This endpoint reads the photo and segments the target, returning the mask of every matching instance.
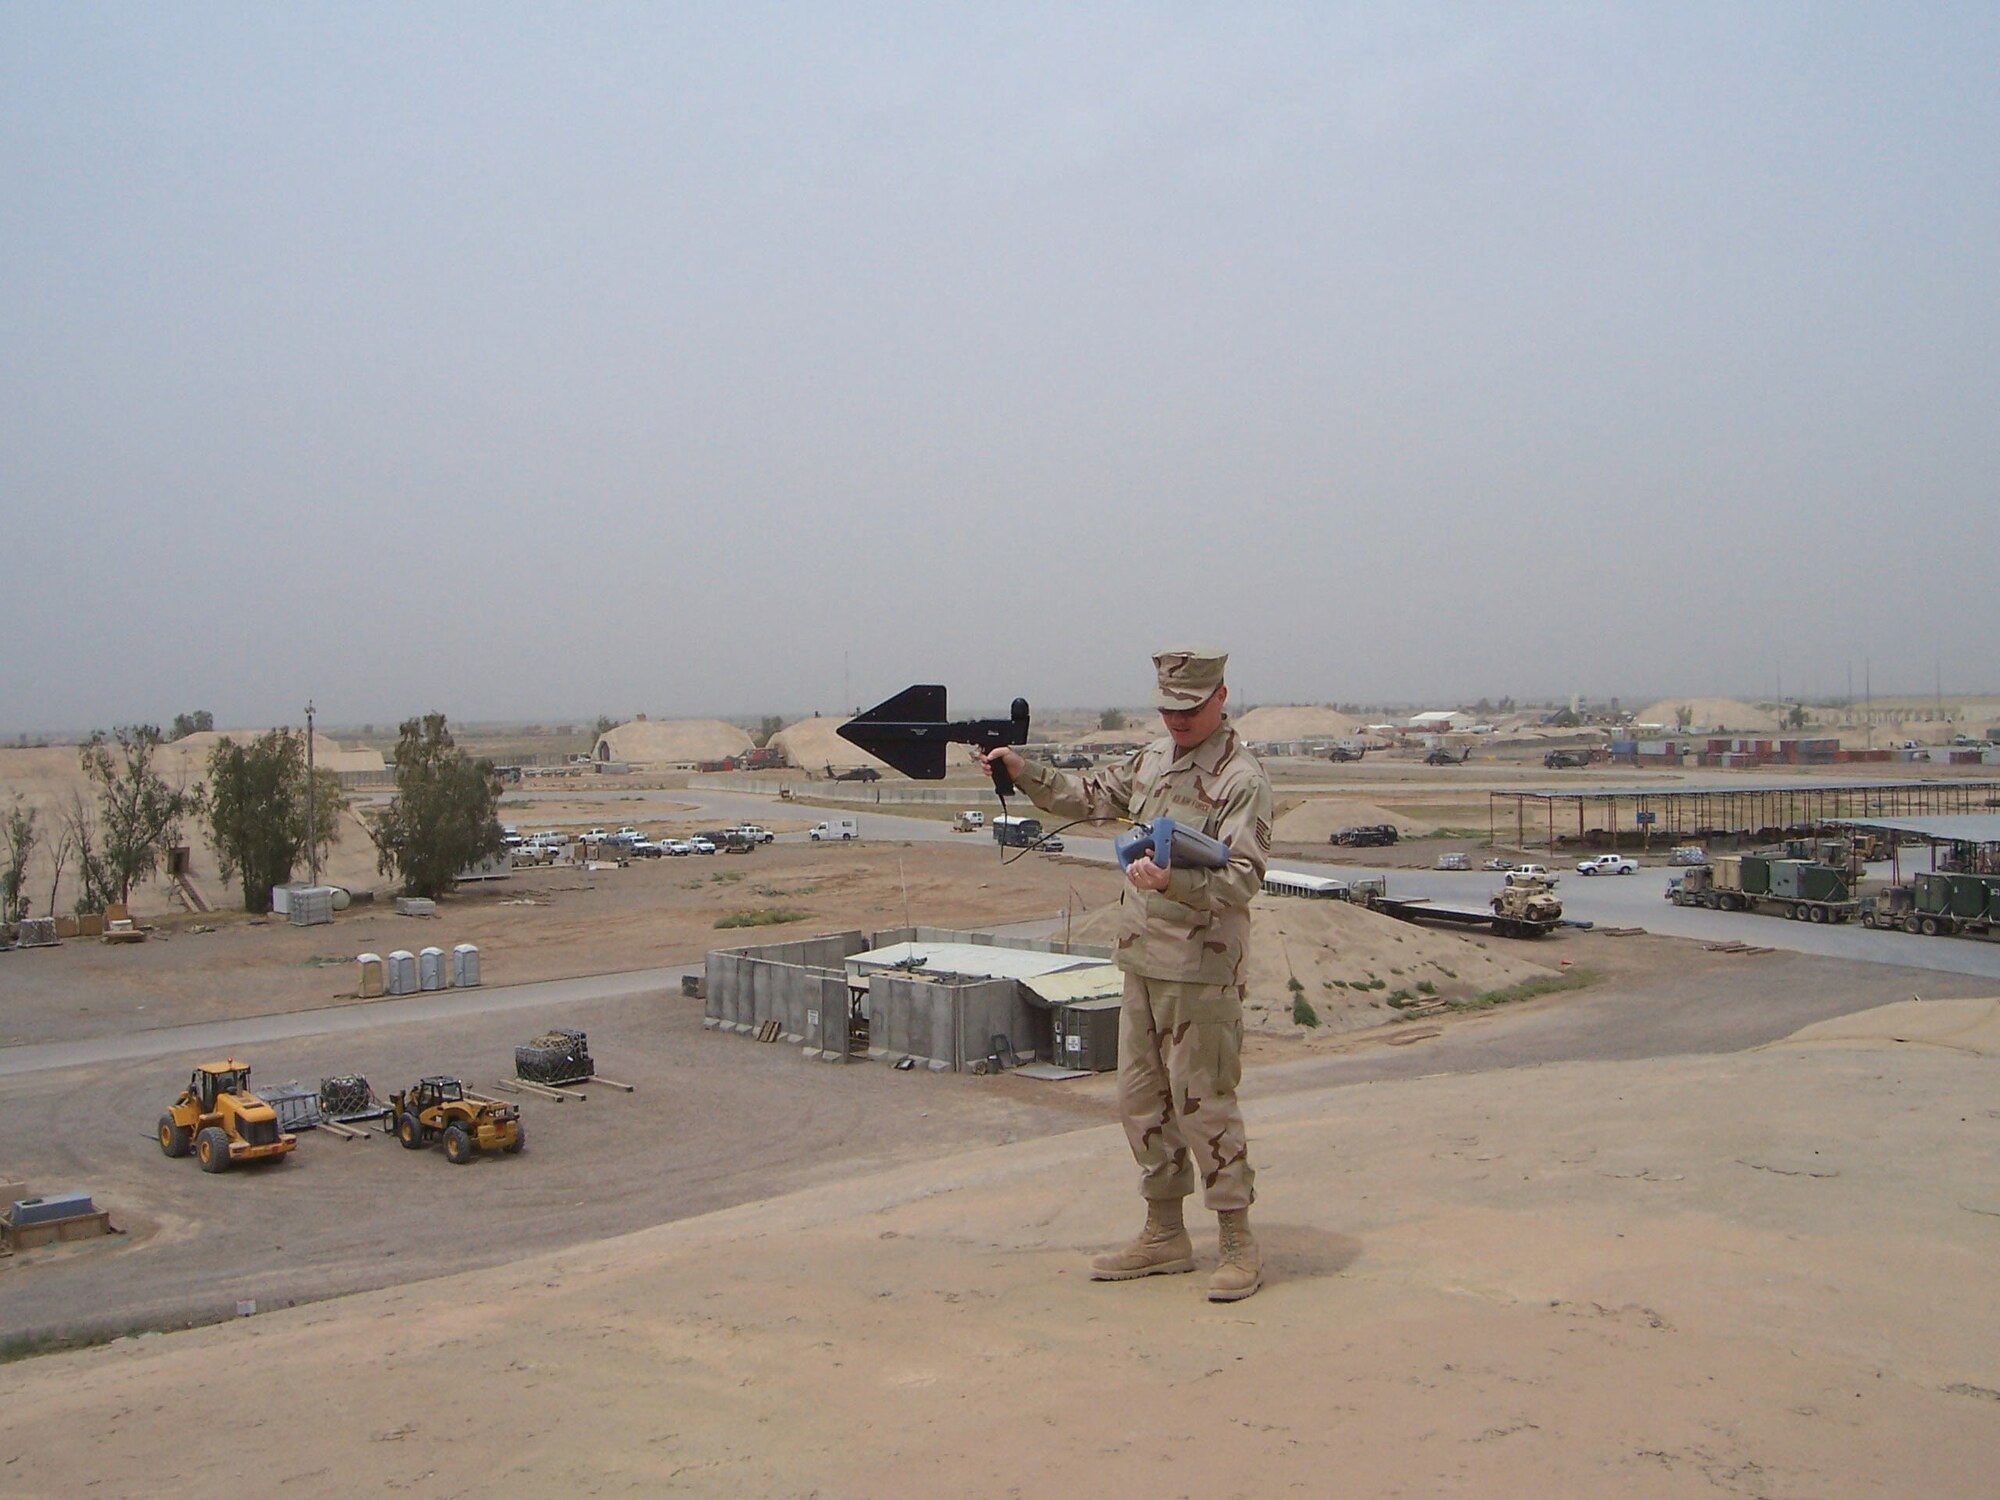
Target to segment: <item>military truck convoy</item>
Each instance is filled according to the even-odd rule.
[[[1896,930],[1928,936],[1987,935],[2000,927],[2000,875],[1947,872],[1926,872],[1916,874],[1908,884],[1889,887],[1862,901],[1860,917],[1863,925],[1880,930]]]
[[[1739,912],[1763,912],[1802,921],[1845,923],[1860,914],[1860,903],[1853,898],[1847,872],[1816,861],[1745,854],[1718,857],[1671,882],[1664,895],[1677,906]]]

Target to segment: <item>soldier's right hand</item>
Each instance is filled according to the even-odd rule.
[[[991,775],[996,765],[1005,771],[1009,779],[1018,782],[1025,766],[1024,760],[1011,746],[1000,746],[989,752],[974,751],[975,756],[987,774]]]

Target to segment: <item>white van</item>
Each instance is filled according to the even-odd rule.
[[[809,837],[812,841],[833,840],[852,840],[858,838],[858,822],[852,818],[838,818],[820,822],[814,826],[810,832]]]

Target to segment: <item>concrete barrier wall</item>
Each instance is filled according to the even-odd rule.
[[[920,927],[869,933],[849,931],[747,948],[716,950],[707,955],[704,1012],[707,1025],[751,1034],[774,1019],[786,1039],[829,1061],[846,1061],[849,993],[844,960],[857,953],[906,941],[963,942],[1110,958],[1110,949],[1015,938],[996,943],[990,935]],[[934,1069],[962,1070],[988,1055],[992,1036],[1006,1035],[1017,1054],[1031,1058],[1046,1039],[1047,1016],[1026,1001],[1024,988],[1011,978],[947,983],[893,973],[877,973],[870,986],[870,1055],[887,1060],[916,1057]]]
[[[813,1037],[837,1034],[844,1040],[833,1050],[844,1056],[846,993],[845,958],[870,946],[865,933],[848,931],[792,942],[710,952],[706,957],[704,1014],[707,1024],[749,1032],[774,1019],[788,1039],[816,1048],[826,1045]],[[838,1004],[828,1007],[827,996],[838,997]],[[837,1013],[830,1021],[828,1008]]]
[[[870,1054],[883,1060],[912,1056],[937,1069],[959,1071],[987,1055],[992,1036],[1004,1034],[1023,1057],[1033,1057],[1036,1043],[1036,1012],[1022,1000],[1019,982],[1004,978],[949,985],[878,973],[870,983]]]

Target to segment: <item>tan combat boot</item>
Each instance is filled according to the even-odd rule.
[[[1219,1210],[1219,1264],[1210,1281],[1207,1293],[1208,1301],[1227,1302],[1247,1298],[1258,1290],[1262,1277],[1261,1253],[1249,1226],[1247,1209]]]
[[[1137,1238],[1120,1250],[1097,1257],[1092,1262],[1091,1279],[1109,1281],[1133,1279],[1150,1275],[1189,1272],[1195,1268],[1191,1242],[1183,1223],[1183,1200],[1177,1199],[1147,1200],[1147,1221]]]

